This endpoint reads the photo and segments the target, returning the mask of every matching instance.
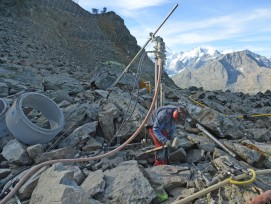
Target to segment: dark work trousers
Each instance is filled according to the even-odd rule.
[[[155,151],[155,166],[162,165],[167,165],[168,163],[168,148],[163,148],[163,149]],[[149,127],[148,130],[151,137],[155,145],[155,147],[159,147],[164,146],[164,144],[158,140],[154,134],[153,129],[152,127]],[[168,139],[169,139],[167,131],[162,131],[162,134]]]

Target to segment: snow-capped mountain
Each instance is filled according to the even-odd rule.
[[[197,48],[187,52],[173,53],[174,54],[168,53],[167,52],[166,69],[165,67],[166,72],[170,75],[174,75],[189,67],[190,68],[196,69],[204,65],[206,61],[213,60],[217,57],[221,55],[220,54],[217,50],[213,49],[209,49],[197,47]]]
[[[255,93],[260,91],[271,90],[271,61],[265,57],[252,52],[248,50],[233,52],[229,50],[220,53],[215,50],[210,50],[201,48],[197,48],[189,52],[181,52],[177,60],[174,58],[170,62],[171,56],[167,56],[168,66],[166,70],[178,87],[185,88],[188,86],[193,86],[202,87],[206,90],[224,90],[239,91],[249,93]]]
[[[223,57],[225,55],[234,53],[234,51],[232,50],[225,50],[221,52],[218,51],[212,48],[204,48],[198,47],[188,52],[172,53],[166,53],[167,58],[165,66],[165,70],[169,76],[172,76],[177,74],[186,69],[192,71],[204,66],[206,64]],[[248,50],[244,50],[243,52],[250,57],[256,60],[259,65],[259,66],[266,67],[271,67],[271,58],[269,59],[265,57],[252,52]]]

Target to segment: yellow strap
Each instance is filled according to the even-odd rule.
[[[255,182],[256,176],[256,172],[252,169],[248,169],[252,175],[252,178],[248,180],[244,181],[238,181],[234,180],[231,178],[230,177],[229,181],[231,184],[240,185],[246,185],[252,183],[254,180]]]

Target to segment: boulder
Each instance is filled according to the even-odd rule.
[[[95,135],[96,131],[96,128],[98,124],[96,121],[94,122],[87,123],[77,128],[67,137],[60,142],[58,146],[61,148],[69,146],[72,147],[74,147],[80,143],[84,141],[86,142],[86,140],[90,138],[90,137]]]
[[[75,204],[73,203],[82,204],[87,204],[91,203],[91,199],[87,195],[82,189],[81,187],[77,185],[73,178],[73,171],[67,171],[61,163],[56,163],[58,164],[53,164],[53,166],[45,171],[40,177],[37,186],[33,192],[30,200],[30,204],[36,204],[34,203],[45,204],[49,203],[62,204]]]
[[[105,172],[105,176],[106,186],[104,194],[104,199],[110,199],[110,203],[114,204],[121,203],[137,204],[138,203],[144,204],[148,204],[156,197],[155,192],[149,182],[145,177],[143,172],[142,172],[141,168],[135,160],[124,162],[119,165],[115,168]]]
[[[33,159],[35,159],[37,157],[41,156],[41,155],[44,151],[44,146],[41,144],[35,144],[37,145],[33,145],[26,148],[28,149],[26,149],[30,158]]]
[[[29,198],[31,197],[32,193],[37,185],[40,175],[49,167],[42,167],[42,168],[35,172],[24,184],[20,187],[19,192],[20,199],[24,199]]]
[[[11,164],[12,163],[19,165],[28,165],[33,163],[33,162],[32,158],[31,160],[26,150],[26,146],[19,142],[18,140],[14,139],[10,141],[3,147],[2,155],[6,158],[4,159],[8,160]]]
[[[57,149],[47,152],[46,152],[39,157],[38,156],[35,160],[36,163],[40,163],[45,161],[57,159],[67,159],[74,158],[76,152],[73,148],[69,147],[65,147],[63,148]]]
[[[97,170],[99,171],[91,172],[81,185],[82,189],[86,192],[87,192],[88,195],[93,196],[94,196],[99,193],[103,193],[105,189],[105,182],[104,178],[105,176],[102,170]]]
[[[188,167],[184,166],[166,165],[159,165],[161,166],[157,166],[147,169],[147,173],[149,177],[151,182],[156,183],[160,183],[158,184],[162,185],[165,190],[169,190],[173,189],[177,187],[182,187],[186,186],[187,182],[191,177],[191,172]]]
[[[69,165],[65,165],[65,169],[71,171],[75,172],[74,173],[74,175],[73,179],[76,183],[77,185],[81,185],[84,180],[86,177],[82,170],[77,166]]]

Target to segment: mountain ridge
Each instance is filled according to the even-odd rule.
[[[211,52],[207,49],[201,48],[196,48],[191,51],[186,53],[180,51],[180,55],[177,61],[168,61],[166,65],[166,70],[178,87],[184,88],[190,86],[202,87],[207,90],[215,90],[219,89],[224,90],[239,91],[247,93],[254,93],[271,89],[271,83],[269,82],[271,78],[271,61],[267,58],[247,50],[232,52],[228,52],[226,55],[215,50],[211,50]],[[191,53],[198,53],[192,56]],[[168,58],[172,60],[172,57]],[[213,53],[213,55],[208,54]]]

